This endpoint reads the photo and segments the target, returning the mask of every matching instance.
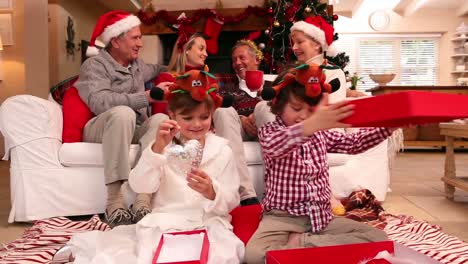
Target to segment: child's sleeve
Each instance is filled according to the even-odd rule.
[[[229,214],[229,212],[239,205],[240,201],[239,190],[240,180],[236,165],[232,151],[227,145],[219,157],[224,157],[226,161],[224,168],[221,168],[220,172],[219,177],[212,179],[213,188],[216,194],[215,199],[207,203],[204,209],[207,213],[213,213],[224,216]]]
[[[262,152],[263,154],[272,158],[280,158],[287,155],[299,147],[311,138],[303,136],[303,124],[299,123],[288,127],[284,127],[270,123],[261,128],[259,132],[259,142],[262,148]]]
[[[335,131],[324,131],[323,134],[326,139],[327,148],[327,152],[337,153],[354,154],[358,154],[363,152],[377,145],[383,141],[391,135],[393,130],[386,128],[364,128],[355,133],[346,133]]]
[[[151,146],[153,145],[154,141],[149,144],[149,145],[143,152],[136,166],[131,171],[129,177],[129,183],[132,189],[137,193],[152,193],[156,192],[159,188],[160,184],[160,180],[164,172],[164,165],[166,162],[165,156],[160,154],[152,152]]]

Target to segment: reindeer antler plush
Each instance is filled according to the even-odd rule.
[[[176,93],[189,93],[194,100],[201,102],[209,95],[212,99],[216,107],[231,107],[233,99],[230,95],[222,97],[217,94],[218,86],[215,76],[205,71],[197,70],[191,70],[181,75],[177,76],[174,84],[170,86],[167,92],[157,87],[151,90],[151,97],[156,100],[165,100],[170,101]]]
[[[333,79],[328,83],[325,82],[326,77],[323,70],[326,66],[325,65],[309,64],[302,64],[292,69],[284,76],[282,81],[277,85],[271,88],[270,89],[266,88],[262,90],[262,98],[266,100],[271,100],[276,97],[283,88],[287,86],[296,81],[301,84],[305,86],[305,92],[308,97],[313,98],[318,96],[324,92],[331,93],[338,90],[340,87],[340,82],[338,78]]]

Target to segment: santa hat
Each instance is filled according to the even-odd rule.
[[[94,56],[98,54],[100,50],[96,47],[96,43],[105,46],[109,43],[111,39],[118,36],[123,33],[128,31],[133,28],[141,24],[139,18],[127,12],[123,11],[112,11],[100,16],[96,24],[88,47],[86,53],[88,57]]]
[[[322,49],[327,55],[332,57],[337,55],[337,51],[332,44],[334,40],[334,30],[333,26],[328,23],[323,17],[319,16],[315,16],[311,17],[308,17],[302,21],[295,22],[289,31],[301,31],[316,41],[321,45]]]

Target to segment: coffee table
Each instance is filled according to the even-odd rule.
[[[455,159],[454,150],[454,138],[468,138],[468,124],[448,123],[440,123],[441,135],[445,135],[446,147],[445,166],[444,173],[444,177],[440,178],[444,182],[445,187],[446,197],[451,200],[455,199],[454,198],[455,187],[459,188],[463,190],[468,191],[468,178],[458,177],[456,175]]]

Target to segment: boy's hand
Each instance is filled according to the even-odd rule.
[[[152,147],[153,152],[161,154],[163,150],[172,140],[175,135],[179,132],[180,128],[179,124],[174,120],[164,120],[159,126],[158,130],[156,134],[156,140]]]
[[[201,170],[197,168],[192,168],[190,172],[187,175],[188,186],[192,189],[204,196],[206,198],[210,200],[214,200],[216,196],[216,194],[213,187],[211,179],[206,173]]]
[[[349,127],[350,125],[339,121],[353,114],[354,105],[350,104],[345,101],[333,104],[328,104],[328,94],[324,93],[320,102],[316,107],[314,113],[310,117],[303,121],[304,129],[304,135],[309,136],[318,131],[333,128],[340,128]]]

